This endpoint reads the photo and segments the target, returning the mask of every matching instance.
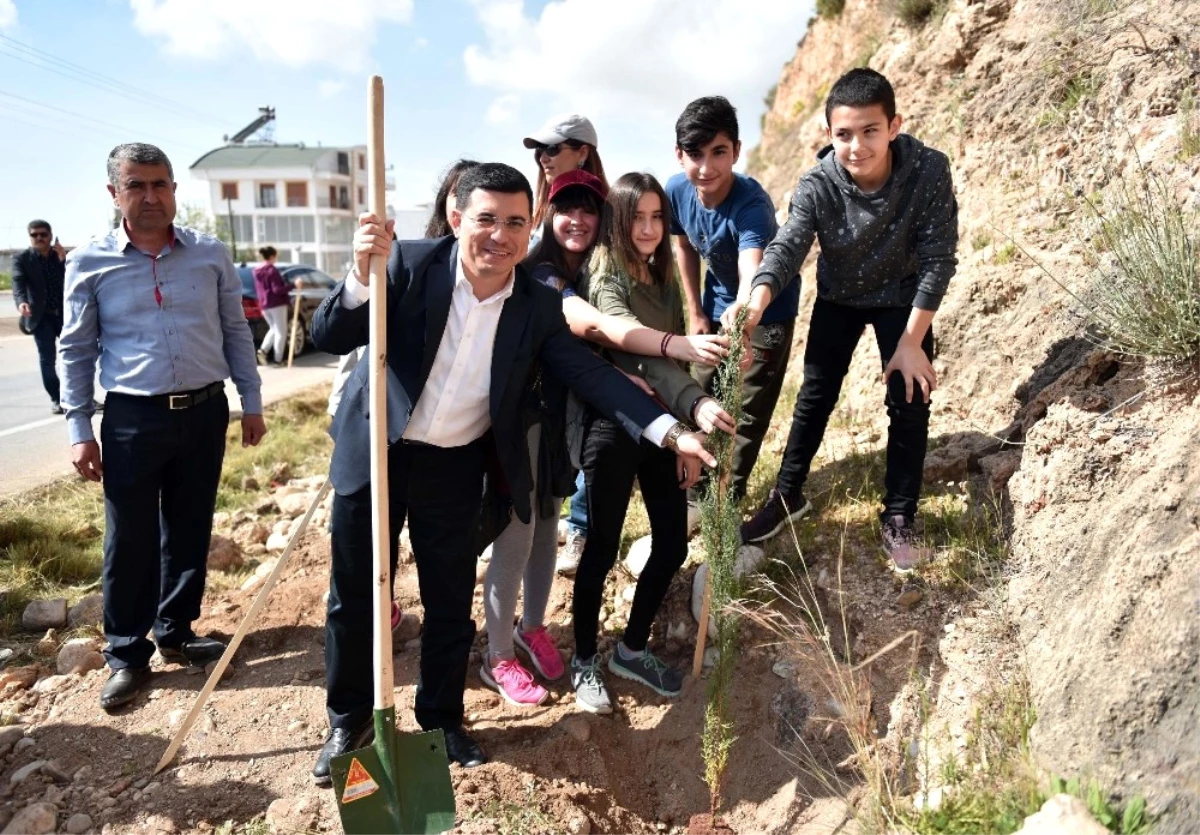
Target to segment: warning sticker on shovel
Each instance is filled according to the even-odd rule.
[[[343,804],[364,798],[376,792],[380,787],[358,760],[354,758],[351,762],[341,800]]]

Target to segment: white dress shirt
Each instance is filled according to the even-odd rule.
[[[460,260],[456,260],[456,277],[448,318],[427,380],[403,435],[404,439],[446,448],[466,445],[482,436],[491,426],[490,411],[491,366],[496,332],[504,304],[514,291],[512,274],[502,290],[483,300],[477,300]],[[346,309],[357,308],[369,299],[369,287],[360,283],[353,270],[346,280],[341,302]],[[663,414],[644,429],[641,435],[659,447],[666,433],[677,421],[671,414]]]

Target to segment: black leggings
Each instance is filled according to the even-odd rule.
[[[620,426],[604,418],[593,418],[586,428],[582,460],[588,506],[589,529],[586,543],[575,578],[573,597],[573,620],[577,657],[587,660],[596,654],[599,616],[606,577],[615,564],[621,540],[621,533],[635,478],[638,482],[651,525],[652,543],[650,557],[638,580],[630,618],[622,640],[629,649],[639,652],[646,647],[655,616],[677,571],[687,558],[686,517],[686,494],[678,485],[675,455],[644,440],[634,441]]]
[[[884,368],[892,356],[905,329],[912,308],[855,308],[819,299],[815,302],[805,349],[803,383],[795,404],[792,424],[776,486],[785,497],[793,497],[802,489],[823,437],[829,418],[837,403],[843,381],[861,335],[868,324],[873,327]],[[906,402],[904,380],[898,371],[889,377],[884,402],[889,418],[883,518],[899,513],[910,519],[915,515],[921,491],[931,405],[924,402],[919,385],[915,384],[912,402]],[[934,354],[934,333],[931,326],[920,347],[931,360]]]

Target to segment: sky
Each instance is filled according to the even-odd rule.
[[[48,220],[64,244],[77,245],[106,229],[112,203],[105,187],[105,158],[115,144],[140,140],[161,146],[174,164],[180,203],[209,208],[207,185],[191,176],[189,165],[257,117],[259,106],[275,107],[274,141],[341,146],[366,143],[366,77],[379,73],[385,84],[385,157],[398,186],[390,201],[401,209],[429,203],[441,171],[457,157],[508,162],[533,178],[535,163],[520,141],[557,113],[578,112],[593,120],[599,139],[598,148],[610,181],[628,170],[646,170],[664,180],[680,169],[674,155],[674,121],[688,101],[703,95],[725,95],[738,109],[744,158],[758,140],[765,95],[791,57],[813,11],[810,0],[305,0],[0,0],[0,248],[27,247],[26,223],[36,217]]]

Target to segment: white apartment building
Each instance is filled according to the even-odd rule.
[[[238,251],[253,250],[268,244],[278,249],[280,262],[305,263],[338,277],[345,272],[351,260],[351,243],[357,215],[368,208],[366,145],[338,148],[253,143],[228,145],[208,152],[189,167],[195,177],[209,182],[212,213],[232,229]]]

